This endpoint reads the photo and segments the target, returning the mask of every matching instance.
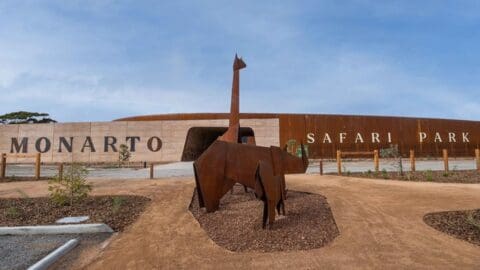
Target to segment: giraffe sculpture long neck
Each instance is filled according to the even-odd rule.
[[[229,121],[229,127],[227,131],[223,135],[219,137],[219,140],[230,142],[237,143],[239,138],[239,131],[240,127],[239,120],[239,107],[240,103],[239,98],[240,93],[239,92],[240,69],[247,67],[246,66],[242,59],[235,56],[233,67],[232,95],[231,96],[231,105]]]
[[[239,107],[240,103],[239,96],[239,89],[240,71],[238,70],[234,70],[233,77],[232,85],[231,104],[229,123],[229,127],[239,125]]]

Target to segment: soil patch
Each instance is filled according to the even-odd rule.
[[[347,176],[365,178],[388,180],[398,180],[407,181],[422,182],[455,183],[480,183],[480,173],[475,170],[457,170],[446,173],[443,171],[436,171],[426,170],[428,171],[404,172],[404,175],[400,175],[400,173],[396,172],[391,172],[381,171],[377,173],[373,172],[357,172],[351,173],[347,172],[342,174],[342,176]]]
[[[232,193],[228,192],[221,200],[219,210],[212,213],[206,213],[204,209],[199,209],[197,195],[195,191],[189,209],[212,240],[218,245],[235,252],[252,251],[270,252],[275,251],[309,250],[325,246],[338,236],[339,232],[329,205],[325,197],[318,194],[294,191],[289,190],[285,202],[286,216],[276,216],[276,221],[270,229],[262,229],[263,202],[256,199],[252,191],[245,193],[243,186],[235,185]]]
[[[87,198],[83,201],[70,206],[58,206],[52,203],[49,198],[24,198],[0,199],[0,226],[18,226],[55,224],[55,221],[60,218],[70,216],[88,216],[91,218],[84,223],[104,223],[108,225],[115,231],[121,231],[127,226],[131,224],[142,213],[150,199],[145,197],[139,196],[121,195],[123,196],[92,196]]]
[[[423,219],[425,223],[434,228],[440,231],[448,234],[452,236],[469,242],[476,245],[480,245],[480,208],[475,210],[454,211],[431,213],[425,215]]]

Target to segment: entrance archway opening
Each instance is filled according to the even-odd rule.
[[[192,161],[197,159],[218,137],[222,135],[227,131],[228,127],[193,127],[188,130],[182,155],[182,161]],[[248,127],[241,127],[239,131],[239,143],[247,143],[249,137],[254,137],[254,132],[252,128]]]

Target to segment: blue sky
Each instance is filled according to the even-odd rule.
[[[345,1],[133,1],[2,1],[0,6],[0,113],[21,110],[48,112],[59,121],[107,121],[126,116],[145,114],[195,112],[227,112],[229,108],[233,56],[237,51],[249,66],[241,74],[241,112],[273,112],[387,115],[480,120],[480,1],[371,1],[367,0]]]

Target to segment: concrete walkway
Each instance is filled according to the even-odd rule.
[[[214,244],[187,210],[194,186],[192,178],[178,178],[169,181],[143,180],[134,181],[122,180],[94,180],[94,190],[96,194],[134,194],[150,196],[153,200],[142,216],[132,226],[122,233],[92,262],[87,265],[89,269],[289,269],[480,269],[480,247],[444,234],[426,225],[422,220],[424,214],[437,211],[480,208],[480,184],[456,184],[418,183],[361,179],[332,176],[304,175],[287,176],[288,189],[318,193],[327,196],[341,234],[329,246],[314,250],[294,252],[260,253],[232,253]],[[43,196],[47,194],[46,182],[0,183],[0,197],[19,197],[19,190],[32,196]]]

